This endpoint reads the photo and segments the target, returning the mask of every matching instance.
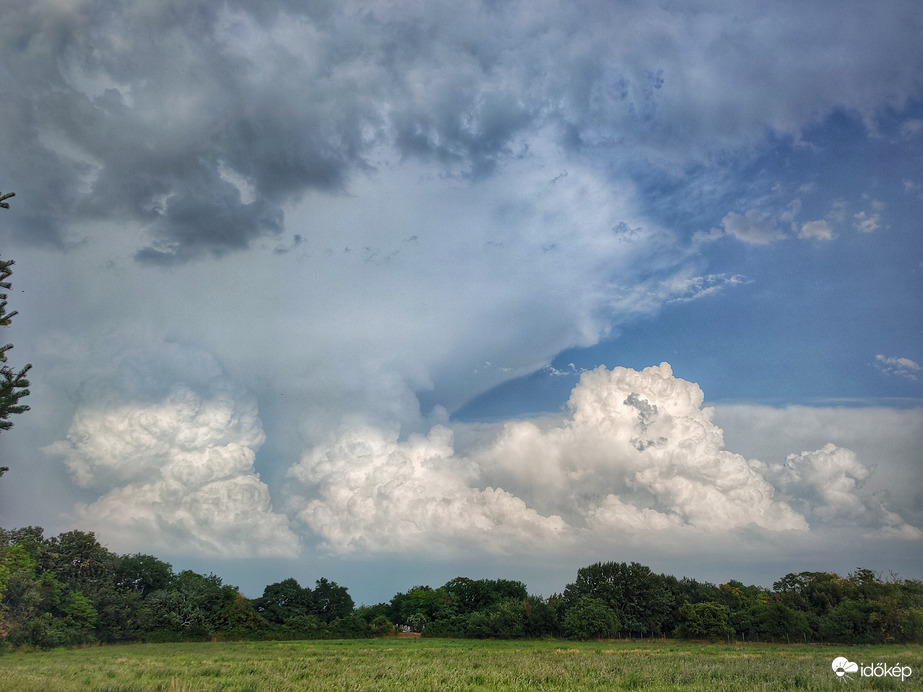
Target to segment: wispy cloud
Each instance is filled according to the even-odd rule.
[[[899,377],[914,381],[918,380],[918,373],[923,370],[923,366],[910,359],[903,357],[891,357],[880,354],[875,356],[875,367],[885,374]]]
[[[880,223],[880,214],[877,213],[871,214],[870,215],[863,211],[854,214],[854,226],[859,232],[866,233],[872,233],[879,229]]]
[[[686,279],[676,278],[669,283],[670,292],[677,297],[668,299],[666,303],[685,303],[704,298],[713,296],[729,288],[745,285],[753,282],[740,275],[713,274],[702,276],[698,276]]]

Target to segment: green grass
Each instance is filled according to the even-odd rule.
[[[73,650],[0,654],[0,689],[10,692],[96,691],[101,692],[255,692],[379,690],[383,692],[491,690],[515,691],[522,690],[674,690],[712,692],[747,690],[923,690],[923,648],[916,646],[726,645],[655,641],[572,642],[564,641],[484,641],[424,639],[385,639],[381,640],[157,644],[113,646]],[[861,664],[887,663],[911,666],[915,674],[907,680],[854,676],[843,682],[832,673],[831,661],[840,654]]]

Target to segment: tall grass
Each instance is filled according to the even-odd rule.
[[[667,641],[579,643],[555,641],[485,641],[422,639],[386,639],[370,641],[343,641],[150,644],[0,655],[0,689],[11,692],[99,691],[116,692],[268,692],[373,690],[382,692],[496,690],[508,691],[671,690],[714,692],[746,690],[923,690],[923,649],[918,646],[841,647],[814,645],[711,645]],[[840,654],[862,663],[909,664],[916,673],[908,680],[854,678],[843,683],[831,670],[831,661]]]

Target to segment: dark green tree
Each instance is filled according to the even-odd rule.
[[[898,580],[896,576],[886,584],[888,592],[873,602],[874,610],[870,617],[870,625],[877,631],[880,641],[886,643],[923,642],[923,583],[918,580]]]
[[[878,637],[870,620],[874,610],[868,601],[847,599],[830,609],[820,621],[820,635],[824,640],[853,644],[866,644],[877,643]]]
[[[786,606],[821,617],[835,607],[848,596],[853,584],[834,573],[805,571],[797,574],[789,573],[773,584],[773,588]]]
[[[560,626],[553,607],[548,601],[536,596],[528,596],[522,603],[525,621],[524,620],[525,633],[526,637],[537,637],[554,636],[559,634]]]
[[[268,585],[264,589],[263,595],[252,602],[256,611],[271,623],[282,624],[294,617],[311,615],[313,604],[312,592],[310,588],[303,587],[293,578],[289,578],[280,582]]]
[[[736,633],[746,641],[788,642],[795,641],[803,641],[813,637],[808,615],[804,612],[788,607],[779,600],[766,601],[757,599],[747,608],[731,613],[728,624],[733,627]]]
[[[584,640],[593,638],[600,639],[614,636],[622,629],[622,625],[612,608],[608,606],[601,599],[590,596],[581,596],[573,606],[569,608],[565,614],[563,622],[565,633],[571,638]]]
[[[227,593],[228,587],[223,587],[227,596],[215,615],[214,620],[218,632],[223,639],[231,639],[238,640],[252,638],[268,627],[267,621],[257,613],[252,601],[237,592],[232,599]]]
[[[413,627],[409,621],[412,616],[422,616],[424,623],[449,618],[455,614],[455,598],[442,587],[435,589],[427,585],[417,585],[405,592],[396,594],[391,600],[391,621]],[[416,617],[415,622],[419,623],[420,619]]]
[[[91,595],[91,603],[96,611],[95,636],[98,641],[106,643],[137,641],[142,640],[150,624],[150,610],[139,592],[120,588],[109,583],[96,588]]]
[[[640,635],[661,633],[673,610],[675,594],[665,576],[655,574],[647,567],[638,563],[619,563],[609,562],[595,564],[579,569],[576,581],[565,588],[564,597],[567,604],[572,607],[581,596],[590,596],[600,599],[616,613],[623,631]]]
[[[522,601],[528,597],[526,586],[522,582],[504,579],[482,579],[476,580],[465,577],[456,577],[445,584],[440,590],[447,594],[451,597],[456,613],[465,614],[484,610],[498,603],[512,599]]]
[[[525,637],[527,622],[526,601],[514,599],[508,599],[492,605],[486,609],[452,618],[447,621],[437,622],[427,626],[424,634],[431,634],[430,630],[435,628],[438,633],[438,627],[443,623],[449,624],[446,636],[462,636],[481,639],[485,638],[508,639]]]
[[[225,609],[236,600],[238,592],[235,587],[222,584],[221,578],[214,574],[202,575],[189,570],[185,570],[174,576],[167,588],[150,592],[145,601],[150,610],[152,635],[155,639],[172,640],[206,640],[214,636],[220,628]]]
[[[170,564],[150,555],[142,554],[121,555],[114,568],[114,583],[119,589],[133,591],[139,593],[142,598],[154,591],[166,588],[173,578],[173,570]]]
[[[97,612],[90,599],[80,592],[70,590],[56,578],[52,572],[36,573],[32,564],[11,574],[6,587],[5,600],[6,621],[3,628],[7,633],[7,642],[14,645],[32,645],[44,648],[84,644],[94,642]]]
[[[385,615],[381,614],[376,616],[375,616],[369,624],[374,637],[389,637],[396,634],[396,627]]]
[[[74,530],[46,540],[53,561],[50,568],[55,574],[57,579],[71,589],[87,591],[103,583],[112,583],[118,557],[98,542],[93,532],[85,532]]]
[[[714,602],[691,603],[686,601],[679,611],[682,622],[678,629],[678,634],[684,638],[695,639],[706,639],[715,642],[733,634],[734,630],[728,624],[730,609],[725,605]]]
[[[339,618],[345,618],[353,614],[354,608],[354,601],[349,595],[346,587],[341,587],[336,582],[328,581],[325,577],[316,581],[312,596],[312,613],[325,623],[330,623]]]
[[[133,558],[122,558],[99,543],[94,533],[74,530],[46,540],[46,573],[51,573],[62,585],[69,598],[76,598],[75,603],[81,603],[77,595],[86,599],[96,615],[92,620],[95,639],[102,642],[131,641],[141,639],[150,616],[143,599],[143,592],[123,574],[124,562]],[[68,612],[72,622],[77,622],[72,613]],[[90,621],[85,618],[82,623]]]
[[[13,424],[8,419],[9,415],[21,413],[29,410],[29,406],[18,403],[20,399],[29,394],[29,384],[26,375],[32,364],[26,366],[18,372],[6,365],[7,360],[6,352],[13,348],[12,343],[0,347],[0,363],[4,363],[0,370],[0,431],[9,429]],[[0,260],[0,289],[9,290],[12,286],[7,280],[12,272],[13,260]],[[9,326],[12,318],[18,311],[6,312],[7,293],[0,293],[0,326]],[[4,201],[16,195],[14,193],[0,194],[0,208],[9,210],[9,203]],[[0,467],[0,477],[9,468]]]
[[[7,430],[12,427],[12,421],[8,420],[10,415],[19,414],[29,410],[29,406],[21,403],[20,400],[29,394],[29,382],[26,376],[32,366],[29,364],[18,370],[7,365],[7,352],[12,349],[14,345],[8,343],[0,347],[0,395],[0,431]],[[5,291],[11,289],[11,284],[7,280],[12,272],[13,260],[0,260],[0,289]],[[4,291],[0,296],[0,326],[9,326],[17,311],[7,312],[7,295]],[[0,467],[0,475],[7,471],[8,467]]]
[[[369,624],[362,618],[354,614],[351,614],[345,617],[339,618],[331,622],[327,627],[327,636],[331,638],[342,639],[371,638],[374,634]]]

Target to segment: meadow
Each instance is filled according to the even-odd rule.
[[[557,641],[491,641],[389,638],[373,640],[263,642],[230,642],[116,645],[78,649],[8,653],[0,656],[0,688],[9,692],[91,691],[98,692],[257,692],[378,690],[384,692],[492,690],[512,691],[559,690],[674,690],[711,692],[749,690],[923,690],[923,648],[917,645],[855,646],[688,643],[669,640],[585,642]],[[862,664],[884,663],[911,667],[915,674],[903,681],[890,676],[868,677],[853,672],[850,679],[838,679],[830,664],[839,655]]]

